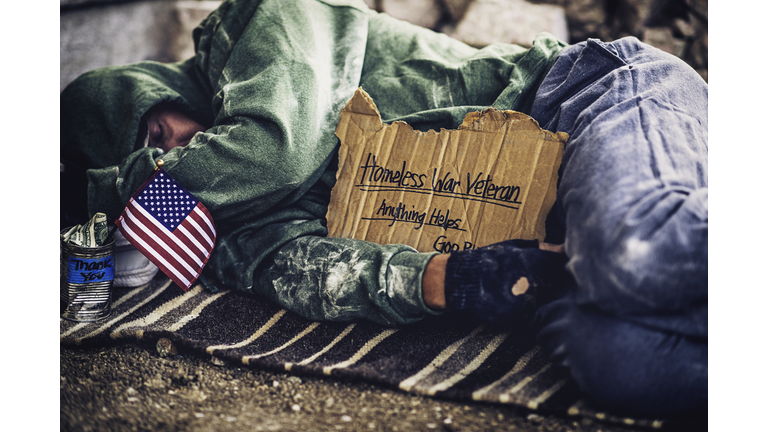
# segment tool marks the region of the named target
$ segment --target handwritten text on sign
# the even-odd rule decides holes
[[[567,134],[543,131],[534,120],[522,113],[489,109],[469,114],[457,130],[419,132],[402,122],[384,126],[374,103],[363,90],[359,88],[342,112],[336,133],[341,141],[339,168],[327,216],[330,236],[355,238],[383,244],[397,243],[410,245],[422,252],[434,251],[447,252],[483,246],[510,238],[543,239],[545,218],[555,199],[557,174]]]

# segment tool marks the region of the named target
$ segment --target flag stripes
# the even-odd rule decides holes
[[[214,246],[215,230],[211,222],[213,220],[206,208],[199,204],[194,209],[192,216],[189,220],[191,225],[193,225],[198,233],[203,236],[210,248]]]
[[[183,287],[191,285],[192,272],[186,273],[182,272],[165,258],[166,255],[156,250],[157,247],[164,248],[164,246],[161,242],[149,240],[152,238],[157,239],[150,234],[145,237],[140,234],[145,233],[151,233],[151,230],[147,230],[145,225],[139,225],[136,220],[130,217],[134,214],[126,208],[126,214],[127,218],[121,217],[118,224],[123,235],[139,250],[165,273],[170,276],[173,281]]]
[[[197,255],[188,248],[195,243],[186,236],[174,236],[139,204],[135,200],[131,199],[128,206],[127,213],[129,220],[135,223],[137,227],[141,227],[151,237],[158,242],[158,246],[164,247],[165,251],[185,254],[185,259],[189,261],[189,265],[193,264],[202,265],[202,262]],[[130,209],[137,211],[135,217]]]
[[[162,170],[158,170],[131,198],[122,214],[116,223],[125,237],[139,250],[186,292],[201,273],[215,244],[216,233],[211,216],[205,207]]]

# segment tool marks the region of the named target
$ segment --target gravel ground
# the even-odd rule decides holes
[[[186,352],[162,358],[152,345],[129,344],[110,347],[85,349],[60,347],[60,430],[65,431],[404,431],[579,431],[630,432],[639,430],[587,419],[559,417],[508,406],[451,401],[411,395],[404,392],[364,383],[283,374],[230,365],[215,365],[201,355]]]

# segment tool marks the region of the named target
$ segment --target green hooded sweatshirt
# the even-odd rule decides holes
[[[281,0],[247,1],[231,0],[225,2],[194,30],[195,58],[172,64],[149,62],[97,69],[79,77],[61,93],[61,161],[69,170],[88,170],[88,213],[103,212],[115,221],[130,198],[152,172],[159,157],[165,160],[165,170],[209,208],[217,227],[218,240],[204,273],[212,280],[249,291],[254,283],[254,271],[270,254],[292,240],[309,235],[326,236],[325,215],[335,177],[338,138],[334,134],[341,110],[359,86],[374,99],[385,122],[402,120],[421,130],[458,127],[467,113],[490,107],[528,112],[539,84],[565,45],[544,33],[529,48],[499,43],[477,50],[449,37],[369,10],[362,1]],[[160,102],[175,102],[209,130],[196,134],[187,147],[177,147],[165,154],[159,149],[136,146],[143,114]]]

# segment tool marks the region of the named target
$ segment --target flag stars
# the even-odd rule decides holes
[[[172,231],[181,225],[181,223],[195,208],[199,202],[170,177],[158,174],[137,197],[137,201],[163,225],[168,229]]]

